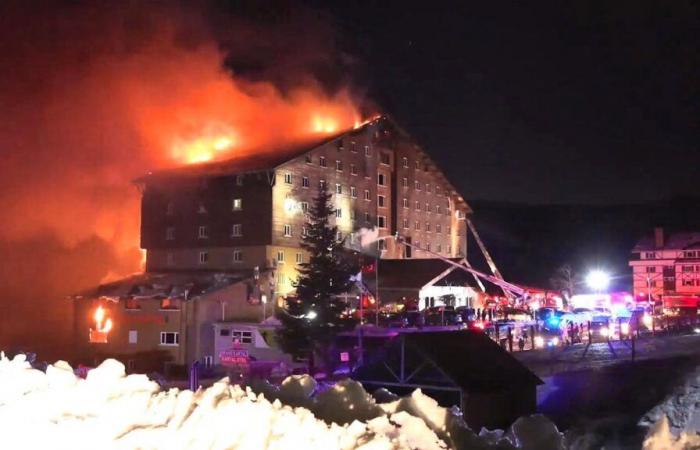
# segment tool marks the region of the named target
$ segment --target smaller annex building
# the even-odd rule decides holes
[[[482,332],[468,330],[455,331],[423,332],[402,332],[391,338],[364,363],[353,372],[352,378],[362,383],[370,391],[383,387],[402,396],[418,388],[435,399],[443,406],[459,406],[463,412],[466,423],[476,431],[482,427],[495,428],[506,428],[519,417],[536,412],[536,390],[544,382]]]

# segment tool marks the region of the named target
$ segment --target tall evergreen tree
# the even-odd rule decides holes
[[[343,241],[337,238],[337,228],[329,222],[336,212],[331,203],[332,195],[324,190],[320,190],[310,210],[306,233],[302,238],[301,247],[309,253],[309,261],[300,264],[299,277],[295,284],[297,296],[287,300],[285,309],[277,315],[283,325],[278,331],[279,341],[285,351],[298,357],[307,356],[312,358],[314,353],[319,354],[328,365],[333,342],[337,332],[353,326],[353,322],[342,314],[347,308],[345,301],[339,296],[351,290],[353,283],[350,278],[356,272],[357,268],[343,246]]]

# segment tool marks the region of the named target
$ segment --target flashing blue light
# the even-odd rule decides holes
[[[554,315],[553,315],[547,319],[547,325],[552,328],[558,328],[560,324],[560,319],[558,316]]]

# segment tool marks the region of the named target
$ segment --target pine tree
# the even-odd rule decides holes
[[[285,310],[277,314],[282,324],[278,332],[279,341],[285,351],[297,357],[307,356],[312,358],[314,353],[318,353],[328,366],[335,335],[340,331],[351,327],[355,324],[343,314],[347,307],[340,295],[349,291],[353,284],[350,278],[358,269],[344,248],[343,241],[337,239],[337,227],[330,224],[330,219],[336,212],[331,203],[332,194],[322,189],[316,198],[310,212],[307,224],[307,232],[302,238],[301,247],[309,253],[308,262],[300,264],[299,277],[295,284],[297,297],[287,299]]]

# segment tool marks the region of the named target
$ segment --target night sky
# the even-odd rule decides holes
[[[449,4],[426,2],[416,7],[400,1],[365,2],[342,2],[343,6],[329,7],[323,2],[311,5],[328,13],[337,28],[339,47],[352,59],[355,82],[368,88],[368,95],[391,114],[431,152],[467,198],[538,203],[636,203],[698,193],[698,154],[700,13],[697,1],[617,1],[457,2]]]

